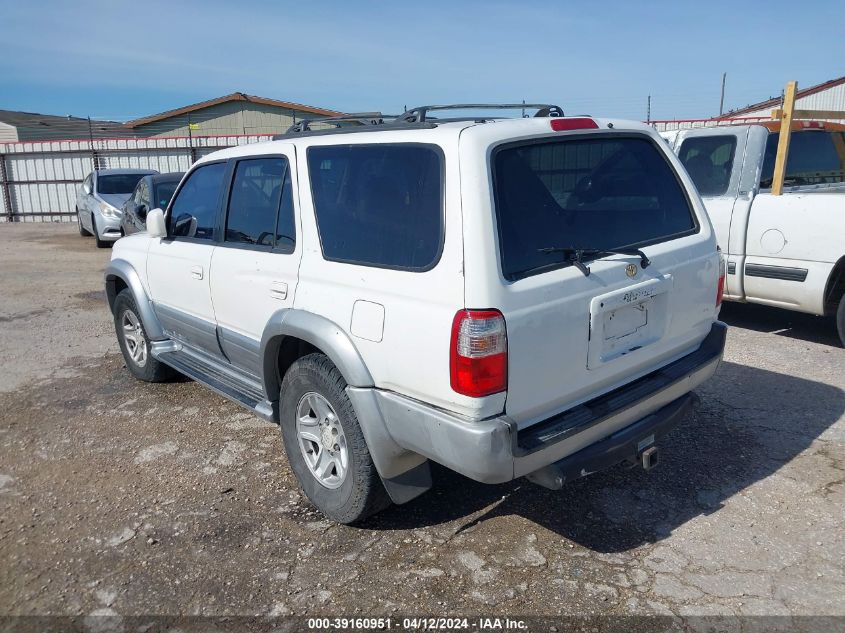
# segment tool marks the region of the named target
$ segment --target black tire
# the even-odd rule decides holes
[[[99,233],[97,229],[95,218],[92,213],[92,223],[93,235],[95,238],[97,248],[106,248],[111,244],[107,241],[101,240]]]
[[[150,342],[140,317],[133,295],[129,289],[124,289],[117,295],[114,305],[114,322],[118,341],[127,367],[136,378],[146,382],[161,382],[172,378],[175,374],[175,370],[155,359],[150,352]],[[138,361],[130,349],[132,343],[128,341],[130,335],[124,327],[127,323],[136,323],[138,329],[135,333],[134,341],[140,340],[144,350],[143,362]],[[141,336],[137,338],[138,330]]]
[[[374,465],[354,410],[345,390],[347,384],[338,370],[324,354],[315,353],[303,357],[294,362],[286,373],[282,382],[280,394],[280,425],[286,452],[292,469],[308,499],[328,518],[339,523],[348,524],[360,521],[389,506],[390,501]],[[348,466],[341,484],[333,489],[325,486],[319,481],[306,462],[297,437],[297,410],[301,402],[308,393],[315,393],[323,397],[332,407],[345,437],[348,454]]]
[[[77,216],[78,228],[80,236],[87,237],[91,236],[90,232],[84,228],[81,222],[81,217],[78,207],[76,211]]]
[[[836,315],[836,323],[839,336],[842,346],[845,347],[845,294],[840,299]]]

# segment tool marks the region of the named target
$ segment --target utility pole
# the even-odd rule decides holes
[[[721,92],[719,115],[720,117],[723,115],[724,101],[725,92],[726,78],[726,72],[724,72],[722,77]]]
[[[651,101],[651,95],[648,95],[647,100],[647,123],[650,123]]]
[[[192,132],[192,125],[190,113],[187,113],[187,125],[188,129],[189,149],[189,154],[190,164],[193,164],[197,160],[196,152],[193,145]]]
[[[92,157],[93,169],[97,170],[99,169],[97,152],[96,151],[94,145],[93,131],[90,116],[88,116],[87,121],[88,123],[89,139]]]

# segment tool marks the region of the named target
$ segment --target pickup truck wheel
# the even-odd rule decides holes
[[[280,394],[280,423],[283,440],[290,465],[308,499],[327,517],[337,522],[347,524],[359,521],[387,507],[390,502],[373,462],[354,410],[345,390],[347,384],[338,370],[324,354],[316,353],[299,358],[287,371],[282,382]]]
[[[86,237],[91,236],[91,233],[83,227],[79,210],[77,207],[76,211],[78,227],[79,232],[80,236]]]
[[[845,294],[840,299],[836,315],[836,320],[837,328],[842,346],[845,347]]]
[[[119,345],[127,367],[136,378],[148,382],[160,382],[171,378],[174,374],[174,370],[151,356],[150,349],[150,343],[142,322],[138,314],[138,310],[133,296],[128,289],[124,289],[117,295],[114,305],[114,322]]]
[[[106,248],[109,246],[109,242],[101,240],[99,233],[97,229],[95,218],[92,213],[92,223],[93,235],[95,238],[97,248]]]

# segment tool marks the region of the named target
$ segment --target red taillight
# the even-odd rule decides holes
[[[721,249],[718,249],[719,257],[719,278],[717,288],[716,305],[717,309],[722,303],[724,291],[726,270],[726,262],[724,257],[722,254]]]
[[[553,131],[564,131],[584,129],[598,129],[598,125],[593,119],[584,117],[574,117],[570,118],[550,118],[550,124]]]
[[[507,338],[504,316],[497,310],[461,310],[455,315],[452,327],[450,357],[450,366],[451,386],[455,392],[472,397],[481,397],[507,390]]]

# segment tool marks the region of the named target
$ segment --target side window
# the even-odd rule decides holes
[[[217,220],[217,210],[225,172],[227,167],[225,163],[215,163],[197,168],[189,176],[173,203],[170,214],[170,234],[175,237],[186,237],[213,240],[215,236],[215,227]]]
[[[790,142],[784,184],[788,186],[830,183],[837,183],[845,181],[845,133],[816,130],[792,132]],[[771,133],[767,140],[760,182],[760,188],[771,188],[775,161],[779,137],[779,133]]]
[[[139,205],[148,205],[147,185],[146,180],[142,180],[139,184],[136,190],[134,198],[134,202]]]
[[[178,181],[157,183],[154,188],[155,193],[150,204],[150,208],[157,208],[166,209],[179,183]]]
[[[314,146],[307,150],[309,173],[323,255],[328,260],[411,270],[426,270],[434,264],[439,256],[442,233],[442,199],[441,154],[434,146],[417,144]]]
[[[732,135],[719,136],[693,137],[683,140],[679,153],[679,157],[702,196],[717,196],[725,194],[729,186],[736,146],[736,137]]]
[[[290,189],[286,176],[289,164],[285,158],[274,157],[238,160],[229,198],[225,237],[225,242],[257,245],[272,247],[276,245],[277,227],[277,219],[284,190]],[[292,246],[293,228],[291,224],[288,235]]]

